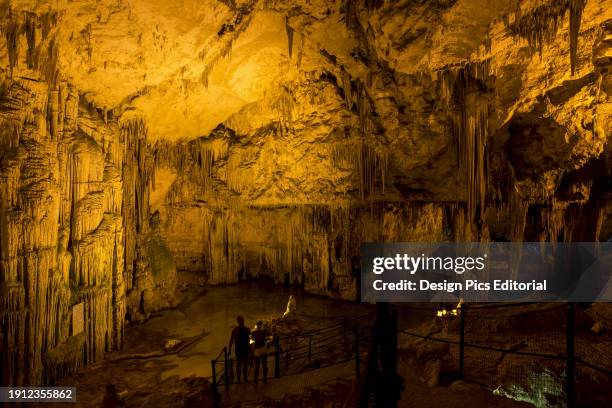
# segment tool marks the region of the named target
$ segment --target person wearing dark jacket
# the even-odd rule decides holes
[[[266,381],[268,372],[267,362],[268,346],[270,339],[270,333],[267,329],[263,327],[263,322],[259,320],[251,334],[252,339],[254,343],[254,352],[253,352],[255,360],[255,381],[257,382],[259,375],[259,367],[262,366],[264,383]]]
[[[237,378],[237,382],[241,382],[241,372],[243,375],[244,381],[247,381],[249,350],[251,330],[244,325],[244,318],[238,315],[237,320],[238,325],[232,331],[228,351],[231,355],[232,347],[235,343],[236,372]]]

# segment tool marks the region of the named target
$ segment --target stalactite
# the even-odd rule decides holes
[[[32,12],[25,13],[23,24],[13,17],[12,13],[9,9],[8,16],[8,20],[3,28],[9,60],[9,66],[12,78],[13,72],[19,62],[19,52],[20,38],[21,34],[25,35],[27,46],[25,60],[27,68],[34,71],[40,71],[44,79],[52,85],[55,85],[57,78],[58,45],[54,37],[50,37],[53,29],[57,21],[57,15],[53,12],[44,13],[40,16]],[[38,35],[38,26],[42,26],[42,32],[41,39]]]
[[[208,88],[210,74],[218,62],[230,55],[233,45],[244,31],[248,28],[253,17],[252,12],[255,6],[255,0],[249,3],[243,4],[236,12],[232,23],[228,23],[223,26],[214,40],[200,52],[199,57],[205,61],[205,67],[202,72],[200,78],[202,84]]]
[[[577,62],[577,57],[578,39],[580,31],[581,21],[582,17],[582,13],[586,4],[586,0],[570,0],[570,6],[569,4],[570,14],[570,50],[571,72],[573,76],[576,70]]]
[[[514,242],[524,242],[525,229],[526,225],[526,221],[528,209],[528,204],[517,195],[519,194],[513,193],[508,208],[508,212],[510,216],[512,228],[511,235],[511,240]]]
[[[12,78],[13,72],[18,62],[19,56],[19,36],[20,26],[18,22],[12,19],[9,11],[9,20],[4,30],[5,38],[9,60],[10,74]]]
[[[545,242],[557,242],[560,237],[562,241],[568,241],[569,236],[565,232],[565,215],[567,207],[567,204],[553,200],[550,206],[540,209],[540,222],[541,224],[540,241]],[[565,234],[561,235],[562,231]]]
[[[2,370],[1,378],[2,384],[27,383],[40,380],[42,373],[42,359],[45,348],[49,346],[48,341],[56,341],[56,337],[49,339],[47,333],[50,324],[54,323],[53,315],[49,314],[51,304],[47,294],[54,289],[48,274],[56,270],[56,244],[58,240],[57,214],[59,197],[56,183],[57,153],[51,139],[47,135],[44,114],[35,115],[30,110],[39,109],[47,110],[44,104],[45,87],[32,83],[32,88],[16,86],[10,79],[2,102],[11,101],[20,112],[23,121],[20,125],[18,143],[11,143],[11,155],[2,161],[0,172],[0,276],[2,296],[0,315],[3,320],[0,347]],[[41,97],[39,105],[27,103],[37,91]],[[15,354],[12,349],[4,346],[11,344],[21,351]],[[11,114],[2,119],[12,121]],[[9,159],[13,154],[17,160]]]
[[[55,86],[57,81],[58,75],[58,67],[57,69],[59,55],[59,51],[57,43],[53,38],[49,43],[45,57],[39,64],[42,69],[42,73],[44,78],[51,86]]]
[[[537,50],[542,55],[544,45],[550,43],[555,39],[558,27],[565,14],[569,11],[569,24],[570,28],[569,33],[570,62],[572,75],[574,75],[577,61],[577,55],[578,39],[581,21],[582,13],[586,4],[586,0],[552,0],[537,7],[533,10],[526,14],[521,15],[520,10],[516,12],[512,23],[507,20],[506,26],[510,34],[526,40],[531,48]]]
[[[344,67],[341,67],[341,79],[342,87],[344,94],[346,106],[347,110],[351,111],[353,101],[352,84],[351,79],[349,74]]]
[[[371,111],[370,100],[364,85],[361,81],[357,81],[356,103],[357,105],[359,121],[359,129],[362,135],[364,136],[370,133],[371,129],[371,124],[370,115]]]
[[[31,13],[27,13],[25,17],[24,29],[26,36],[28,47],[26,61],[28,68],[33,70],[37,69],[37,51],[36,47],[37,43],[37,33],[36,29],[37,19],[35,14]]]
[[[498,162],[496,170],[498,174],[495,180],[491,183],[493,186],[491,193],[491,205],[494,209],[497,216],[497,221],[510,220],[511,229],[509,232],[509,237],[512,242],[523,242],[528,208],[528,202],[521,197],[518,191],[518,184],[516,178],[514,169],[507,156],[503,154],[496,157]]]
[[[179,268],[203,270],[210,284],[232,283],[244,279],[268,276],[279,283],[302,284],[309,292],[322,294],[339,293],[346,298],[355,298],[357,291],[357,277],[354,263],[362,242],[411,240],[418,236],[420,240],[435,241],[448,239],[443,227],[443,206],[434,204],[416,203],[412,205],[383,203],[375,203],[372,210],[366,206],[351,206],[347,204],[251,207],[240,204],[225,205],[186,206],[178,206],[170,209],[174,214],[168,217],[170,223],[166,238]],[[185,230],[190,230],[190,238],[186,240]],[[194,225],[196,219],[201,221]]]
[[[487,170],[487,143],[489,132],[489,105],[488,98],[482,94],[481,89],[491,89],[491,83],[495,78],[489,73],[490,67],[490,60],[471,62],[458,67],[447,68],[441,72],[440,83],[440,95],[446,106],[452,109],[453,130],[456,140],[458,160],[460,171],[464,173],[467,190],[467,212],[468,222],[481,221],[485,211],[488,175]],[[478,219],[475,218],[478,210]]]
[[[595,242],[599,240],[604,214],[602,203],[597,201],[589,201],[581,203],[576,203],[562,202],[553,198],[552,202],[548,205],[539,207],[537,214],[533,214],[534,219],[530,220],[531,224],[535,225],[539,227],[539,240],[542,242]]]
[[[49,10],[49,11],[42,14],[40,18],[41,25],[42,29],[42,38],[43,40],[47,38],[54,27],[56,26],[58,17],[58,12],[53,10]]]
[[[384,194],[385,177],[387,162],[386,154],[380,153],[369,144],[369,139],[372,132],[373,125],[370,117],[371,113],[371,101],[364,85],[361,81],[357,81],[356,103],[358,112],[359,124],[359,130],[361,137],[359,144],[360,148],[360,152],[357,162],[359,166],[360,182],[360,187],[362,199],[365,198],[365,192],[369,191],[371,195],[374,191],[374,171],[380,170],[380,175],[382,182],[382,189]]]
[[[281,89],[279,96],[273,104],[273,108],[278,112],[279,120],[278,118],[279,130],[281,135],[288,133],[292,127],[293,115],[293,111],[295,107],[295,101],[288,85],[283,85]]]
[[[20,137],[20,125],[17,121],[13,120],[9,120],[3,119],[0,123],[0,151],[7,152],[15,148],[19,145]]]
[[[149,199],[150,189],[153,178],[155,165],[153,157],[148,154],[147,141],[147,130],[145,122],[140,119],[131,119],[121,125],[121,135],[124,152],[122,169],[123,189],[123,205],[124,255],[124,273],[127,292],[131,290],[135,280],[135,269],[138,248],[139,236],[146,231],[148,219]]]
[[[141,233],[146,227],[146,221],[148,218],[148,190],[151,184],[154,174],[153,158],[149,156],[147,146],[147,129],[143,120],[137,119],[127,121],[122,126],[122,135],[125,155],[123,168],[124,172],[124,194],[134,198],[135,205],[134,210],[136,231]],[[129,200],[125,204],[130,205]]]
[[[104,352],[120,346],[121,338],[114,331],[122,328],[124,295],[121,282],[123,273],[121,208],[121,180],[116,177],[118,171],[106,158],[112,157],[110,143],[119,144],[118,133],[111,133],[106,141],[105,131],[85,134],[90,125],[104,127],[100,122],[78,127],[91,119],[79,116],[78,92],[63,82],[56,82],[54,89],[40,80],[8,85],[2,103],[15,103],[12,112],[19,112],[24,122],[18,125],[18,143],[10,142],[10,148],[19,161],[3,160],[0,175],[0,241],[1,281],[17,293],[24,293],[23,300],[9,308],[1,304],[0,315],[21,315],[19,322],[3,324],[3,334],[0,338],[2,358],[2,383],[21,384],[52,383],[58,375],[67,375],[83,363],[101,358]],[[91,344],[96,350],[88,351],[84,347],[71,349],[71,355],[59,353],[75,340],[70,334],[71,306],[82,300],[90,313],[85,317],[86,329],[79,344]],[[4,345],[13,342],[22,355],[9,355]],[[97,297],[86,296],[91,291],[105,293]],[[11,364],[11,370],[4,371],[4,360]],[[12,122],[11,117],[4,114],[2,120]],[[119,339],[113,343],[108,338]],[[17,312],[23,308],[27,313]]]
[[[255,146],[245,146],[240,149],[233,149],[232,154],[227,156],[227,160],[225,178],[228,187],[232,192],[241,193],[245,191],[254,184],[255,181],[253,173],[248,169],[248,165],[255,162],[259,156],[259,149]]]
[[[175,169],[177,173],[183,178],[192,180],[199,190],[193,192],[199,194],[205,194],[212,189],[214,165],[216,161],[227,158],[229,153],[230,146],[229,139],[226,134],[222,134],[218,137],[201,138],[186,142],[173,143],[167,142],[161,142],[157,143],[153,150],[155,151],[155,165]],[[169,191],[169,199],[170,203],[175,202],[175,190]]]
[[[59,99],[60,95],[58,90],[50,90],[48,94],[47,113],[47,126],[52,139],[57,141],[59,129],[61,121],[59,114]]]
[[[344,14],[344,21],[347,28],[351,29],[355,21],[359,19],[356,14],[357,12],[358,2],[351,0],[344,0],[343,8]]]
[[[473,222],[469,218],[469,213],[465,205],[458,203],[454,203],[449,205],[447,209],[448,213],[448,218],[447,222],[452,232],[452,240],[456,242],[473,242],[474,228]]]
[[[294,32],[293,28],[289,25],[288,17],[286,17],[285,21],[285,25],[288,43],[288,52],[289,58],[291,58],[293,53],[293,36]]]
[[[388,160],[388,154],[384,148],[379,148],[374,145],[370,145],[360,136],[334,142],[329,144],[330,151],[329,152],[331,161],[333,166],[338,169],[349,169],[357,174],[360,188],[359,188],[362,199],[367,195],[375,195],[378,187],[381,194],[385,194],[386,180],[389,165]]]
[[[358,176],[360,197],[364,200],[367,195],[371,196],[375,194],[377,185],[379,185],[381,192],[385,194],[386,178],[388,170],[388,155],[386,150],[376,139],[374,132],[374,124],[371,117],[372,107],[372,102],[364,84],[361,80],[356,80],[355,92],[353,92],[353,86],[350,76],[344,67],[340,66],[341,85],[344,93],[346,108],[351,111],[353,106],[357,107],[358,123],[358,137],[351,136],[345,140],[336,141],[329,144],[332,164],[337,168],[348,168],[354,171]]]

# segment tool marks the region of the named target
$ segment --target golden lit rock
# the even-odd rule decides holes
[[[267,277],[278,284],[299,286],[309,293],[356,301],[359,294],[360,247],[363,242],[508,241],[607,241],[611,235],[612,0],[486,0],[388,1],[162,0],[40,1],[12,0],[0,5],[0,360],[2,385],[49,384],[123,346],[126,322],[141,322],[159,310],[176,307],[181,299],[177,287],[182,272],[197,272],[205,284],[221,285]],[[84,332],[72,335],[73,306],[83,304]],[[440,308],[437,317],[458,316],[457,308]]]

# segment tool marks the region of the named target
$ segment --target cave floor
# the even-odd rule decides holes
[[[209,287],[199,284],[197,276],[190,274],[181,274],[183,300],[177,308],[156,313],[143,323],[126,325],[124,349],[109,353],[106,360],[81,369],[72,376],[62,379],[58,385],[77,387],[77,402],[73,407],[101,406],[107,384],[114,384],[125,402],[125,406],[185,406],[186,395],[197,393],[201,378],[211,376],[211,359],[215,358],[227,343],[237,315],[245,316],[247,326],[253,326],[256,320],[278,318],[284,312],[289,295],[293,294],[297,301],[297,312],[308,330],[329,326],[338,322],[342,316],[353,317],[374,311],[373,305],[337,300],[304,294],[300,291],[264,282],[248,283],[219,287]],[[354,385],[354,363],[348,363],[299,375],[270,380],[266,383],[234,385],[231,397],[224,397],[224,405],[237,406],[260,406],[260,402],[285,400],[290,396],[287,406],[292,406],[301,399],[308,405],[313,398],[323,398],[322,402],[344,399]],[[499,406],[504,407],[525,406],[508,399],[496,397],[486,390],[455,391],[445,387],[428,387],[420,381],[414,373],[417,369],[406,363],[399,368],[406,381],[406,389],[400,406],[412,407],[467,406]],[[419,324],[430,316],[402,316],[400,328]],[[172,353],[164,352],[164,344],[171,339],[178,339],[183,342]]]
[[[74,406],[100,406],[106,385],[112,383],[122,395],[127,395],[128,406],[133,393],[155,393],[152,385],[168,386],[176,378],[207,377],[211,375],[211,362],[228,343],[231,330],[235,325],[236,317],[241,314],[250,328],[259,320],[269,320],[283,316],[290,293],[296,297],[298,316],[305,322],[307,330],[329,326],[339,322],[342,316],[351,317],[368,313],[374,310],[372,305],[337,300],[305,294],[301,290],[280,286],[264,281],[213,287],[200,284],[196,274],[180,273],[183,300],[176,308],[152,314],[144,323],[126,325],[124,346],[122,350],[106,354],[106,360],[80,369],[75,375],[62,379],[59,385],[77,387],[78,401]],[[342,375],[343,367],[334,371],[329,369],[329,375],[318,376],[317,381],[328,381]],[[171,353],[164,352],[164,344],[173,338],[183,342]],[[267,386],[260,385],[259,390],[271,389],[269,381]],[[353,375],[354,370],[352,366],[346,369]],[[291,389],[299,393],[300,387]]]

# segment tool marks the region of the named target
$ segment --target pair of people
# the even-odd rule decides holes
[[[268,372],[267,361],[267,353],[268,355],[267,345],[270,337],[270,333],[263,325],[263,321],[258,321],[255,327],[252,331],[244,325],[244,318],[238,315],[237,320],[238,326],[232,330],[229,346],[229,353],[231,353],[233,344],[235,347],[236,367],[237,381],[241,383],[241,373],[244,381],[247,381],[248,367],[251,351],[251,339],[253,345],[252,356],[253,354],[255,365],[255,381],[258,381],[260,365],[262,368],[264,381],[266,381]]]

